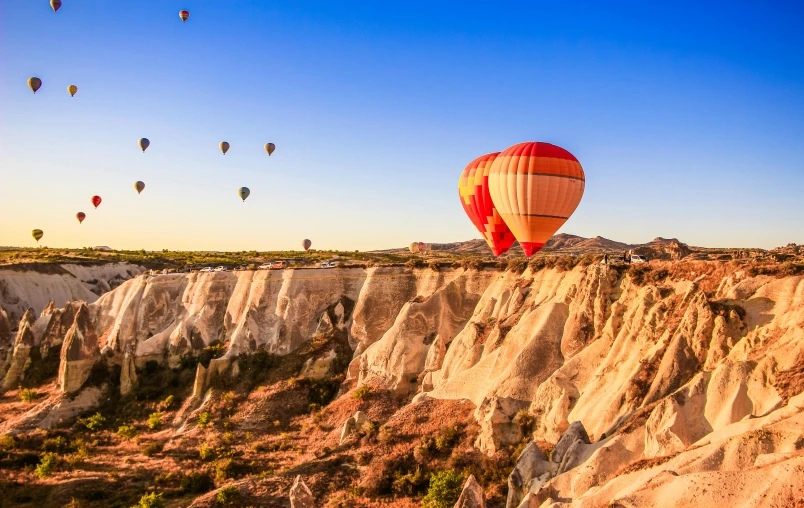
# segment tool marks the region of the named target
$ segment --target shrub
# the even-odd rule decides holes
[[[162,451],[163,447],[163,444],[158,442],[150,442],[141,448],[141,453],[147,457],[151,457]]]
[[[156,493],[152,492],[143,495],[137,504],[131,508],[164,508],[165,504],[162,493]]]
[[[417,466],[414,472],[408,472],[403,475],[398,475],[393,484],[393,490],[404,496],[415,496],[423,493],[427,485],[428,479],[427,475],[423,474],[420,466]]]
[[[215,481],[222,482],[229,478],[233,477],[236,465],[233,459],[229,458],[225,458],[217,461],[215,465]]]
[[[17,442],[13,436],[9,434],[5,434],[0,437],[0,448],[7,451],[12,450],[18,446]]]
[[[54,438],[49,438],[44,440],[42,446],[42,450],[45,452],[49,452],[62,453],[66,451],[68,447],[68,443],[66,439],[62,436],[58,436]]]
[[[162,413],[160,412],[150,413],[147,424],[149,429],[154,430],[159,430],[162,425]]]
[[[462,429],[461,425],[457,423],[454,423],[450,425],[442,427],[438,432],[435,439],[435,446],[437,450],[442,451],[446,449],[454,447],[460,436]]]
[[[529,413],[527,409],[522,409],[516,413],[513,419],[513,423],[517,424],[520,428],[523,434],[527,435],[531,433],[535,420],[534,416]]]
[[[106,418],[99,412],[94,415],[90,417],[80,420],[80,423],[84,425],[88,429],[91,431],[97,431],[103,428],[106,421]]]
[[[528,262],[527,258],[512,257],[508,260],[507,264],[506,269],[514,273],[523,273],[528,266]]]
[[[31,403],[35,401],[39,397],[38,393],[34,390],[25,388],[19,392],[19,396],[21,401],[27,403]]]
[[[372,388],[367,385],[363,385],[355,390],[353,393],[353,398],[360,400],[364,400],[368,398],[372,393]]]
[[[207,444],[203,444],[199,449],[199,455],[201,459],[207,461],[215,459],[215,450]]]
[[[117,435],[123,439],[128,440],[135,438],[138,434],[138,430],[134,426],[130,425],[125,425],[119,427],[117,431]]]
[[[430,479],[429,488],[427,494],[422,501],[422,506],[428,508],[450,508],[456,503],[462,489],[463,480],[463,476],[459,473],[453,470],[445,470],[432,475]]]
[[[186,493],[201,494],[209,491],[215,486],[209,474],[194,472],[181,479],[181,488],[182,492]]]
[[[203,412],[198,415],[197,420],[197,425],[202,428],[205,428],[213,421],[209,412]]]
[[[236,486],[232,485],[227,486],[223,487],[217,492],[216,499],[218,503],[225,506],[233,504],[239,498],[240,492]]]
[[[43,479],[51,476],[56,466],[58,461],[58,457],[56,453],[52,452],[45,452],[41,457],[40,463],[35,467],[35,473],[38,478]]]
[[[161,402],[160,403],[158,407],[163,410],[168,410],[172,408],[175,403],[175,399],[174,395],[169,395],[168,397]]]

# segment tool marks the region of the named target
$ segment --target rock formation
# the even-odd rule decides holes
[[[465,483],[459,498],[454,507],[455,508],[484,508],[486,507],[484,490],[478,483],[474,476],[471,474]]]
[[[315,508],[314,498],[309,488],[302,479],[301,475],[297,475],[290,490],[289,497],[291,508]]]

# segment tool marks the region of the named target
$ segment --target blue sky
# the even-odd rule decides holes
[[[587,176],[586,193],[576,213],[560,231],[637,243],[664,235],[695,245],[772,247],[790,242],[804,243],[804,5],[800,2],[472,2],[150,1],[65,0],[59,13],[53,13],[46,0],[3,0],[0,13],[0,245],[35,245],[29,231],[41,227],[48,246],[110,245],[116,248],[242,250],[295,249],[306,236],[318,248],[367,250],[403,246],[411,241],[448,242],[480,237],[460,207],[456,182],[463,167],[475,157],[527,140],[552,142],[569,150],[581,161]],[[45,83],[37,95],[30,94],[25,80],[35,74]],[[135,142],[144,135],[153,143],[144,155]],[[253,191],[244,204],[236,196],[240,185]],[[278,150],[269,159],[261,147],[269,140]],[[224,158],[217,149],[223,139],[233,146]],[[96,211],[88,200],[96,193],[105,200]],[[186,25],[177,16],[183,7],[192,13]],[[132,187],[137,179],[147,183],[141,196]],[[65,91],[69,83],[80,87],[74,99]],[[73,218],[79,210],[88,214],[82,226]]]

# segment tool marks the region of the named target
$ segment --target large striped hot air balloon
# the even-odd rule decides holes
[[[43,237],[43,231],[40,229],[36,229],[32,230],[32,234],[33,238],[37,241],[38,244],[39,240]]]
[[[506,252],[515,241],[515,237],[500,215],[491,198],[489,191],[489,171],[498,153],[492,153],[477,158],[468,164],[463,171],[459,180],[459,196],[465,211],[491,249],[495,256],[499,256]]]
[[[91,202],[96,209],[100,204],[101,204],[102,200],[100,196],[96,195],[91,198]]]
[[[308,239],[304,239],[302,243],[302,245],[305,251],[309,250],[309,249],[311,246],[311,241]]]
[[[555,232],[562,226],[575,210],[580,202],[585,188],[585,175],[580,163],[569,151],[551,144],[540,142],[528,142],[514,145],[503,151],[494,159],[489,173],[488,182],[491,198],[500,215],[519,242],[527,256],[539,251]]]

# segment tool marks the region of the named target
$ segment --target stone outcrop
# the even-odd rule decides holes
[[[361,411],[357,411],[354,415],[346,420],[343,425],[340,438],[340,444],[346,442],[351,435],[363,428],[364,425],[370,421],[366,414]]]
[[[486,507],[484,490],[478,483],[473,475],[470,475],[464,484],[462,491],[454,507],[455,508],[484,508]]]
[[[289,497],[291,508],[315,508],[315,501],[311,491],[302,479],[301,475],[297,475],[290,490]]]
[[[515,467],[508,479],[508,492],[506,508],[517,508],[529,491],[536,492],[550,477],[555,468],[536,444],[531,441],[522,451]]]
[[[26,365],[28,364],[32,350],[36,344],[36,337],[34,331],[34,325],[35,321],[33,309],[28,309],[24,314],[20,322],[16,336],[14,340],[13,347],[7,354],[5,365],[5,372],[1,372],[4,376],[2,387],[0,387],[0,391],[4,391],[15,388],[24,378]]]
[[[91,325],[89,311],[86,305],[82,305],[76,314],[73,324],[67,333],[62,346],[60,360],[58,379],[61,390],[66,393],[77,392],[88,378],[95,364],[100,358],[100,352],[98,346],[98,340]]]

